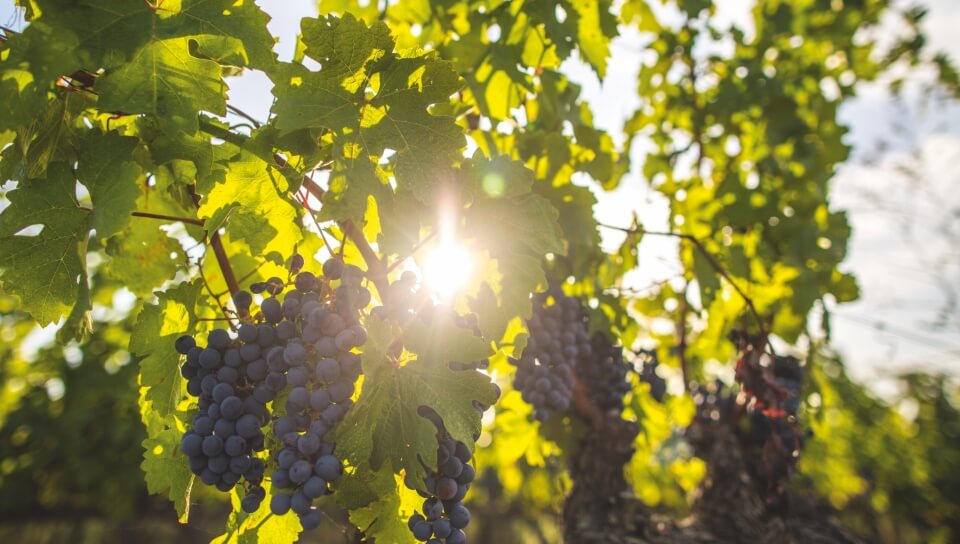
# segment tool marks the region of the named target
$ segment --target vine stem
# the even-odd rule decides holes
[[[688,309],[687,291],[689,287],[689,283],[685,283],[681,296],[682,298],[679,310],[678,327],[678,356],[682,378],[684,383],[684,389],[689,391],[690,383],[688,368],[688,364],[686,355],[687,349],[687,324],[686,320]]]
[[[231,295],[235,294],[240,291],[240,287],[233,270],[218,232],[214,232],[210,239],[210,244],[214,252],[217,261],[226,282]]]
[[[701,240],[690,234],[667,231],[653,231],[647,230],[642,227],[634,228],[627,228],[601,223],[597,223],[600,227],[630,234],[638,234],[679,238],[692,243],[699,252],[706,258],[713,269],[730,284],[747,305],[761,331],[767,339],[767,343],[772,355],[776,356],[775,349],[770,341],[765,319],[759,313],[752,298],[735,282],[732,277],[719,261],[704,245]]]
[[[241,290],[224,247],[218,230],[214,230],[210,235],[210,245],[214,252],[217,261],[223,275],[229,291],[232,296]],[[195,205],[199,210],[200,204],[200,197],[196,192],[194,187],[190,186],[189,191]]]
[[[129,214],[134,217],[148,218],[153,219],[177,222],[181,222],[199,226],[204,226],[204,221],[200,219],[184,217],[173,216],[148,212],[134,211]],[[79,209],[89,212],[93,212],[94,209],[86,207],[79,207]]]

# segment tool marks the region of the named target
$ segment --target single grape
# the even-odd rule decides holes
[[[255,495],[246,495],[241,501],[241,506],[244,512],[252,514],[258,510],[262,501],[262,497]]]
[[[315,453],[319,450],[321,441],[320,437],[311,433],[307,433],[299,438],[297,448],[303,455],[309,456]]]
[[[453,530],[451,523],[448,519],[441,519],[436,521],[433,525],[433,532],[436,537],[441,539],[446,538],[450,535]]]
[[[323,275],[332,280],[340,279],[344,269],[344,263],[342,259],[338,257],[334,257],[325,262],[322,267]]]
[[[228,397],[233,395],[234,391],[232,386],[226,383],[220,383],[214,387],[213,392],[213,398],[215,402],[221,402]]]
[[[431,523],[427,521],[421,521],[413,526],[412,530],[414,537],[418,540],[422,541],[426,541],[430,538],[433,533],[433,528]]]
[[[211,348],[205,348],[200,354],[199,361],[202,368],[209,369],[216,368],[221,362],[222,358],[221,354],[218,350]]]
[[[229,396],[220,403],[220,408],[221,416],[229,420],[237,420],[243,413],[243,401],[235,396]]]
[[[291,274],[297,274],[303,267],[305,263],[304,257],[299,254],[293,254],[290,259],[288,269]]]
[[[224,329],[219,329],[219,328],[211,331],[208,335],[208,345],[217,350],[224,350],[229,345],[230,341],[229,333]]]
[[[313,476],[304,484],[303,491],[307,497],[314,499],[323,496],[327,490],[327,483],[321,477]]]
[[[434,521],[441,517],[443,509],[443,504],[438,498],[433,497],[428,499],[424,502],[422,510],[427,520]]]
[[[316,475],[328,482],[333,482],[339,479],[340,475],[342,474],[343,468],[339,459],[332,455],[323,455],[318,459],[313,468]]]
[[[300,516],[300,520],[302,527],[306,530],[311,530],[317,528],[320,524],[322,520],[322,512],[317,509],[313,509],[308,512]]]
[[[306,361],[307,353],[303,345],[298,343],[290,343],[284,350],[284,359],[288,365],[292,366],[301,365]]]
[[[236,430],[236,426],[234,422],[225,418],[221,418],[215,422],[214,429],[214,434],[226,440],[226,438],[234,434]]]
[[[253,301],[252,296],[249,291],[240,290],[233,294],[232,299],[236,308],[243,311],[247,310],[251,306]]]
[[[245,414],[238,419],[236,425],[236,430],[237,434],[245,439],[252,439],[260,435],[260,421],[254,414]]]
[[[229,466],[230,458],[226,455],[221,454],[210,458],[208,462],[208,467],[214,472],[218,474],[222,474],[226,472]]]
[[[220,454],[223,448],[223,440],[218,436],[212,435],[204,438],[202,444],[202,450],[203,454],[212,457]]]
[[[247,445],[246,440],[240,436],[236,435],[228,437],[225,442],[224,450],[227,455],[234,457],[242,455],[246,451]]]
[[[278,323],[282,318],[282,308],[280,302],[275,298],[272,297],[264,299],[261,303],[261,311],[265,319],[270,323]]]
[[[188,431],[181,440],[180,448],[186,456],[194,457],[200,455],[202,451],[203,436]]]
[[[291,498],[291,509],[298,514],[303,515],[309,512],[312,505],[311,499],[302,492],[296,492]]]
[[[290,495],[282,494],[279,493],[272,496],[270,504],[270,508],[272,513],[279,516],[287,513],[290,509],[290,505],[291,499]]]
[[[294,282],[296,288],[301,291],[313,291],[317,285],[317,278],[311,272],[302,272],[297,275]]]
[[[458,490],[458,483],[453,479],[448,477],[444,477],[437,482],[436,491],[437,496],[442,500],[448,500],[453,498],[456,494]]]
[[[197,345],[193,337],[189,335],[183,335],[178,338],[175,342],[175,348],[177,352],[183,355],[188,355],[191,350]]]
[[[464,529],[469,523],[471,518],[469,510],[462,504],[457,504],[452,507],[448,513],[449,518],[453,527],[457,529]]]
[[[304,460],[297,460],[291,467],[289,471],[290,480],[297,485],[305,483],[309,478],[311,476],[312,470],[310,463]],[[324,475],[317,473],[322,477]],[[329,481],[331,479],[324,478]]]
[[[275,296],[282,292],[285,285],[284,281],[278,277],[272,277],[267,280],[266,285],[266,291],[270,294]]]

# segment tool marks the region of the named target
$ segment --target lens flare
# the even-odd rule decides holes
[[[423,267],[423,277],[425,285],[436,295],[442,299],[450,299],[467,283],[472,272],[473,260],[469,252],[461,246],[451,242],[446,242],[431,250],[425,257]]]

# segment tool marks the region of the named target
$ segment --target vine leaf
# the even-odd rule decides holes
[[[302,21],[305,54],[321,64],[324,70],[312,72],[299,65],[282,64],[270,73],[274,83],[276,125],[282,134],[305,129],[324,129],[330,131],[336,159],[331,177],[334,182],[325,198],[337,204],[325,213],[338,215],[332,219],[363,218],[368,196],[373,193],[381,207],[389,208],[389,193],[373,168],[361,163],[379,164],[388,151],[397,152],[391,161],[398,186],[403,186],[422,201],[432,200],[438,184],[449,179],[450,167],[465,144],[463,133],[453,117],[431,113],[430,107],[446,102],[463,84],[449,62],[441,60],[435,53],[396,54],[388,28],[379,22],[369,26],[347,13],[342,19],[333,16]]]
[[[184,0],[178,15],[164,21],[161,31],[164,36],[190,36],[198,42],[200,53],[225,63],[262,69],[269,68],[275,61],[273,50],[275,40],[266,27],[270,17],[251,0]]]
[[[249,514],[242,511],[238,491],[234,490],[230,495],[232,511],[227,520],[224,534],[211,540],[211,544],[288,544],[296,542],[302,527],[297,516],[292,512],[279,516],[272,514],[269,507],[269,499],[262,502],[260,507],[256,512]],[[267,494],[270,498],[270,482],[266,479],[262,484]]]
[[[366,538],[381,542],[408,542],[412,536],[406,522],[423,500],[416,491],[408,489],[403,483],[403,479],[396,475],[390,467],[386,466],[376,472],[365,466],[347,474],[336,484],[335,501],[350,512],[350,521],[363,531]]]
[[[144,472],[148,491],[152,494],[165,494],[171,499],[175,506],[181,523],[186,523],[189,515],[189,503],[194,477],[189,468],[178,453],[182,432],[175,428],[168,428],[155,435],[148,437],[143,441],[144,457],[141,467]]]
[[[282,257],[291,254],[295,245],[303,238],[297,220],[298,214],[293,204],[285,198],[288,187],[284,178],[275,175],[266,162],[244,151],[230,166],[223,181],[214,185],[205,198],[198,212],[199,216],[207,219],[207,232],[214,232],[222,226],[228,215],[230,219],[230,231],[233,238],[246,242],[252,255],[275,253]]]
[[[129,222],[130,212],[134,211],[137,199],[141,191],[138,182],[142,174],[141,168],[129,159],[138,142],[136,138],[122,136],[115,132],[104,133],[92,132],[85,139],[81,149],[77,177],[89,190],[94,207],[91,217],[92,226],[100,238],[107,238],[120,230]]]
[[[201,292],[201,282],[185,283],[158,294],[158,303],[144,307],[137,319],[130,337],[130,351],[141,358],[139,378],[140,391],[139,402],[141,418],[146,426],[148,437],[144,442],[144,460],[142,464],[149,493],[164,493],[174,502],[182,523],[186,521],[189,511],[189,498],[193,477],[183,456],[177,454],[182,432],[177,420],[176,411],[184,396],[183,381],[179,371],[180,356],[172,347],[176,337],[193,331],[195,324],[194,309]]]
[[[519,315],[526,317],[530,311],[529,293],[547,282],[541,262],[546,254],[565,254],[561,229],[558,222],[559,213],[547,200],[537,195],[527,194],[515,198],[481,199],[465,212],[465,229],[468,235],[476,237],[477,245],[497,260],[497,270],[502,278],[510,278],[502,286],[489,284],[478,292],[470,307],[478,314],[482,331],[490,338],[500,339],[510,320]]]
[[[75,179],[68,166],[60,162],[49,165],[47,180],[31,180],[23,183],[15,190],[7,194],[10,204],[0,215],[0,276],[5,290],[19,296],[24,310],[28,312],[43,326],[56,321],[75,305],[80,288],[79,279],[85,276],[85,259],[90,215],[79,207],[75,199]],[[38,235],[22,235],[23,228],[40,224],[44,228]]]
[[[140,312],[130,338],[130,351],[141,358],[139,381],[141,391],[141,416],[150,435],[157,435],[164,426],[170,426],[170,417],[174,415],[183,396],[183,380],[179,370],[180,356],[172,347],[177,337],[192,332],[196,323],[194,310],[202,290],[201,282],[195,281],[191,283],[184,283],[158,294],[158,304],[148,305]]]
[[[720,278],[716,270],[714,269],[709,260],[698,248],[692,248],[693,266],[693,272],[699,286],[700,295],[702,307],[708,307],[713,301],[721,287]]]
[[[97,79],[95,88],[100,97],[98,107],[106,111],[120,111],[130,114],[150,114],[191,134],[198,130],[198,111],[205,110],[220,115],[226,114],[226,86],[222,79],[220,65],[214,61],[197,58],[191,54],[191,38],[153,39],[141,48],[128,63],[107,72]]]
[[[428,406],[439,414],[451,436],[468,444],[473,444],[475,434],[480,432],[480,414],[474,406],[474,400],[489,406],[496,400],[496,393],[488,377],[477,371],[451,371],[448,362],[461,359],[463,354],[486,356],[492,353],[488,343],[471,335],[454,334],[453,327],[435,327],[415,322],[408,328],[414,346],[423,350],[415,359],[398,368],[387,363],[386,347],[393,342],[395,330],[377,317],[367,319],[369,341],[364,356],[365,379],[358,401],[335,431],[338,450],[354,465],[368,464],[376,471],[388,461],[395,472],[403,469],[420,481],[426,475],[420,460],[430,465],[436,464],[437,430],[433,424],[418,413],[419,406]]]
[[[183,248],[179,242],[153,221],[140,219],[129,222],[123,231],[107,240],[105,250],[110,257],[101,269],[111,277],[122,281],[125,287],[135,294],[142,297],[150,297],[153,291],[176,274],[185,257]],[[151,187],[140,195],[136,204],[137,209],[177,216],[183,210],[169,205],[157,189],[160,185],[159,181],[157,186]]]

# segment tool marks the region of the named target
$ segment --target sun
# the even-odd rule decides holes
[[[473,259],[470,253],[463,247],[451,241],[442,243],[428,252],[424,259],[422,271],[425,285],[439,298],[445,300],[451,299],[465,286],[471,275],[473,268]]]

